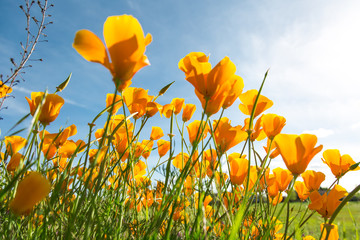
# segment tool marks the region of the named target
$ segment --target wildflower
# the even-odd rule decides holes
[[[228,84],[224,84],[219,91],[217,91],[215,95],[214,95],[209,99],[205,99],[205,97],[195,90],[195,94],[196,94],[201,103],[205,113],[209,116],[210,116],[218,112],[221,108],[225,100],[228,93],[231,89],[231,86]]]
[[[241,94],[244,87],[244,83],[242,78],[239,76],[235,75],[234,78],[231,79],[230,85],[231,87],[226,97],[222,106],[225,109],[231,106],[235,101]]]
[[[85,148],[84,148],[86,145],[84,141],[83,140],[79,140],[75,142],[72,140],[67,140],[60,148],[58,152],[61,157],[70,158],[73,156],[74,156],[75,152],[81,152],[85,150]]]
[[[216,169],[218,167],[217,154],[215,149],[209,149],[203,152],[203,160],[206,164],[207,168],[206,170],[206,174],[211,178],[213,174],[213,173]]]
[[[209,127],[206,122],[203,121],[195,120],[187,126],[187,127],[189,138],[190,143],[193,145],[201,140],[205,139],[209,130]]]
[[[69,142],[68,138],[75,135],[77,131],[76,125],[73,124],[59,132],[60,133],[49,133],[49,132],[45,130],[40,132],[39,135],[42,139],[43,140],[42,147],[42,151],[46,158],[49,159],[53,157],[59,149],[64,148],[60,151],[70,153],[70,149],[71,149],[73,154],[80,143],[82,147],[83,145],[84,147],[85,143],[78,141],[79,142],[73,144]],[[63,146],[68,143],[68,144],[65,149]]]
[[[58,156],[60,157],[53,158],[52,161],[53,163],[55,168],[61,172],[62,172],[66,169],[68,162],[67,163],[67,158],[65,157]]]
[[[126,88],[123,92],[123,97],[126,104],[131,114],[136,113],[137,113],[134,117],[134,119],[137,119],[141,117],[146,113],[146,109],[148,102],[150,102],[153,98],[153,96],[149,96],[148,94],[148,90],[145,90],[141,88],[128,87],[130,88]]]
[[[300,198],[301,201],[305,201],[309,196],[310,192],[309,191],[305,185],[304,182],[296,181],[294,185],[294,188],[297,193],[299,198]]]
[[[188,175],[185,180],[184,185],[184,190],[186,195],[189,196],[193,193],[195,184],[195,177],[191,176],[192,175]]]
[[[215,178],[217,185],[219,185],[221,189],[225,184],[226,180],[228,179],[228,175],[226,173],[222,172],[215,172]]]
[[[175,98],[173,99],[172,99],[171,103],[174,107],[174,114],[176,115],[180,113],[184,105],[184,101],[186,101],[182,98]]]
[[[243,185],[246,186],[248,185],[250,190],[251,189],[255,186],[255,184],[258,178],[258,168],[255,166],[250,166],[250,169],[249,174],[250,172],[249,181],[249,185],[247,182],[247,177],[246,177],[244,182]]]
[[[282,202],[283,198],[281,191],[280,193],[279,191],[278,195],[273,198],[270,198],[269,201],[273,206],[277,205],[277,204]]]
[[[258,93],[258,91],[253,89],[246,92],[240,95],[239,97],[242,103],[239,105],[239,109],[246,115],[250,116],[254,107],[255,101],[257,97]],[[255,118],[273,105],[273,102],[261,94],[258,99],[258,100],[254,114],[254,118]]]
[[[106,108],[110,107],[108,110],[109,113],[111,111],[111,107],[113,104],[112,115],[116,114],[118,110],[122,107],[122,99],[120,95],[111,94],[107,94],[106,97]]]
[[[303,236],[302,240],[316,240],[313,236],[309,235],[304,237]]]
[[[322,161],[329,166],[332,172],[336,178],[340,178],[342,176],[348,171],[349,171],[351,166],[355,164],[355,163],[351,157],[347,154],[345,154],[341,156],[339,150],[335,149],[328,149],[323,152],[323,156]],[[360,167],[356,167],[358,168],[352,169],[353,170],[360,170]]]
[[[6,149],[9,155],[11,155],[11,156],[16,153],[22,148],[26,145],[27,141],[26,139],[20,136],[16,136],[15,135],[11,136],[6,136],[4,140],[5,146],[6,144]]]
[[[313,170],[308,170],[301,174],[301,175],[304,180],[304,183],[307,189],[311,192],[311,191],[315,191],[319,189],[321,184],[325,179],[325,174],[321,172],[317,172]]]
[[[262,116],[262,124],[264,131],[269,139],[271,140],[274,139],[275,136],[279,134],[284,126],[285,126],[286,120],[284,117],[274,114],[266,114]]]
[[[233,158],[231,162],[230,163],[230,181],[233,183],[231,184],[240,185],[244,182],[246,175],[247,177],[248,169],[248,160],[243,157],[239,157],[237,158]]]
[[[236,85],[237,81],[241,81],[239,77],[235,75],[236,67],[230,60],[228,57],[224,57],[213,69],[208,61],[209,58],[203,53],[197,52],[192,52],[179,61],[179,69],[185,73],[185,79],[194,86],[196,94],[201,102],[206,114],[209,116],[219,111],[221,107],[227,108],[232,103],[233,98],[239,91],[231,90],[232,88],[241,86],[240,82]]]
[[[187,162],[189,159],[190,158],[188,154],[186,153],[179,153],[174,159],[172,163],[173,163],[174,166],[180,170],[181,170],[186,166]]]
[[[338,226],[335,224],[322,223],[321,226],[321,233],[322,231],[323,233],[322,236],[321,240],[338,240],[339,238],[338,230]],[[326,230],[327,231],[323,231],[324,226]],[[328,238],[325,237],[328,235]]]
[[[89,154],[89,161],[94,164],[94,163],[99,166],[104,159],[107,153],[108,147],[109,146],[103,146],[100,150],[99,154],[98,151],[98,149],[90,149]]]
[[[230,125],[231,121],[228,118],[224,117],[219,120],[219,122],[215,119],[213,123],[214,135],[215,141],[219,152],[222,153],[219,155],[221,155],[226,151],[243,141],[247,139],[247,132],[243,131],[240,125],[233,127]]]
[[[122,91],[131,84],[131,80],[135,73],[145,66],[150,65],[150,64],[145,54],[144,56],[146,46],[153,40],[150,34],[148,34],[144,38],[144,33],[140,24],[137,19],[129,15],[122,15],[120,16],[109,16],[105,22],[103,31],[106,47],[102,42],[94,33],[88,30],[81,30],[76,33],[73,46],[86,60],[99,63],[106,67],[111,72],[114,82],[118,88],[118,91]]]
[[[278,195],[280,191],[279,190],[279,185],[275,178],[275,177],[272,173],[269,177],[270,180],[272,180],[268,182],[267,192],[270,198],[274,198]]]
[[[117,133],[128,133],[130,137],[134,128],[133,123],[128,119],[126,122],[126,128],[125,125],[125,119],[126,119],[124,115],[120,114],[121,115],[113,115],[109,123],[109,128],[111,132],[114,132],[116,130]],[[103,129],[99,131],[98,134],[97,138],[101,137],[102,136],[104,132],[103,132],[104,130]],[[107,123],[105,123],[104,125],[104,129],[105,127]]]
[[[146,174],[146,165],[143,161],[139,160],[138,161],[135,165],[134,168],[134,176],[142,176]]]
[[[194,113],[196,109],[196,105],[192,104],[186,104],[183,110],[182,119],[185,122],[189,121]]]
[[[160,139],[157,141],[158,149],[158,153],[160,157],[162,157],[169,151],[170,147],[170,142],[162,139]]]
[[[271,147],[270,146],[270,142],[272,142],[268,139],[266,148],[265,146],[263,147],[267,154],[269,150],[270,152],[269,158],[272,159],[276,157],[280,154],[278,150],[275,145],[276,144],[272,144]],[[270,147],[270,151],[269,148],[269,146]]]
[[[24,158],[25,157],[21,154],[17,152],[14,154],[13,154],[7,166],[7,170],[10,172],[11,171],[15,171],[18,167],[20,163]]]
[[[293,178],[293,177],[290,171],[279,167],[274,169],[273,170],[276,182],[278,186],[280,192],[281,192],[285,191]]]
[[[129,151],[128,146],[129,146],[128,142],[128,138],[131,138],[132,134],[133,133],[121,132],[117,132],[114,134],[114,138],[112,141],[113,145],[114,144],[116,152],[120,155],[122,161],[125,161],[129,154]]]
[[[346,196],[347,192],[344,188],[339,185],[335,185],[330,191],[327,195],[326,193],[322,195],[317,191],[314,191],[309,195],[311,202],[308,206],[310,210],[315,210],[325,218],[327,218],[331,217],[334,212],[341,202],[340,199]]]
[[[309,163],[316,154],[322,150],[322,145],[315,147],[318,138],[314,135],[308,134],[295,135],[291,134],[278,134],[275,139],[275,144],[287,167],[294,175],[299,175],[305,171]]]
[[[12,92],[12,88],[2,83],[4,82],[0,81],[0,99],[6,97],[7,95],[8,94]]]
[[[42,130],[39,134],[40,137],[43,138],[44,142],[53,144],[56,148],[58,148],[65,144],[69,137],[76,135],[77,131],[77,129],[76,125],[72,124],[59,132],[60,133],[49,133],[49,132],[45,130],[44,133]]]
[[[258,118],[253,129],[250,129],[251,133],[250,136],[250,140],[252,141],[256,141],[254,140],[260,141],[266,138],[266,135],[262,127],[262,117],[261,117],[259,118]],[[244,121],[244,125],[242,129],[243,131],[247,131],[249,130],[250,118],[246,118]]]
[[[23,180],[21,180],[17,188],[16,192],[15,197],[10,204],[10,208],[15,214],[20,215],[27,214],[31,211],[34,206],[48,195],[50,191],[50,184],[48,180],[42,175],[38,172],[31,172],[25,176]]]
[[[166,104],[162,107],[161,112],[166,118],[170,118],[173,112],[174,112],[174,108],[175,108],[173,104],[169,103],[171,104]]]
[[[45,97],[45,101],[43,105],[41,106],[39,120],[42,124],[47,125],[54,121],[56,119],[60,112],[60,110],[64,104],[64,99],[61,97],[55,94],[47,94]],[[38,108],[42,101],[44,94],[43,92],[32,92],[31,95],[31,99],[25,97],[28,102],[30,108],[30,112],[33,117],[37,108]]]
[[[135,150],[135,157],[140,157],[140,155],[146,159],[150,156],[151,150],[152,150],[153,142],[152,140],[143,140],[141,143],[139,142],[138,141]]]
[[[152,101],[153,102],[148,102],[145,109],[146,111],[146,117],[150,117],[149,118],[154,116],[157,112],[161,111],[162,107],[161,105],[157,103]]]
[[[152,130],[150,137],[150,140],[157,140],[164,136],[164,134],[161,128],[159,127],[154,126],[153,125]]]

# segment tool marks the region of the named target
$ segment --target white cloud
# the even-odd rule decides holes
[[[320,129],[312,130],[306,130],[302,133],[314,134],[315,135],[319,138],[325,138],[329,136],[334,134],[334,131],[330,129],[318,128]]]

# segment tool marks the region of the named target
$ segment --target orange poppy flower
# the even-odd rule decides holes
[[[304,183],[307,189],[311,192],[311,191],[315,191],[319,189],[321,184],[325,179],[325,174],[321,172],[317,172],[313,170],[308,170],[301,174],[301,175],[304,180]]]
[[[135,165],[134,168],[134,175],[137,176],[142,176],[146,174],[146,165],[143,161],[139,160],[138,161]]]
[[[323,233],[322,236],[321,240],[336,240],[340,239],[338,232],[338,226],[336,224],[332,224],[322,223],[321,226],[321,231]],[[330,232],[328,236],[328,238],[326,238],[327,234],[327,232]],[[325,226],[326,231],[322,231]]]
[[[226,109],[226,108],[230,107],[241,94],[244,87],[244,83],[242,78],[240,76],[234,75],[234,78],[231,79],[229,83],[229,84],[231,87],[226,97],[222,106],[222,107]]]
[[[36,204],[46,197],[49,193],[51,187],[49,182],[41,173],[37,172],[31,172],[25,176],[23,180],[21,180],[17,188],[16,192],[15,197],[10,204],[10,208],[15,214],[19,215],[28,214]]]
[[[250,172],[249,181],[249,189],[252,189],[255,185],[256,182],[258,178],[258,168],[255,166],[250,166],[250,169],[249,174]],[[247,176],[244,181],[243,186],[247,186]]]
[[[340,199],[344,197],[348,194],[346,190],[342,187],[339,185],[335,185],[330,191],[327,195],[326,193],[322,195],[317,191],[313,191],[310,195],[310,198],[311,202],[308,206],[310,210],[315,210],[325,218],[329,218],[334,212],[341,202]]]
[[[152,150],[153,142],[152,140],[144,140],[140,143],[141,142],[137,142],[135,152],[135,157],[140,157],[140,155],[146,159],[149,157]]]
[[[241,185],[244,181],[248,173],[248,160],[243,157],[242,158],[238,157],[237,158],[233,158],[231,162],[230,163],[230,180],[232,183],[233,184],[237,185]]]
[[[251,115],[258,93],[258,91],[254,89],[246,92],[240,95],[239,97],[242,103],[239,105],[239,109],[246,115]],[[254,114],[254,118],[255,118],[260,114],[269,108],[273,105],[272,101],[266,97],[260,94],[257,104]]]
[[[279,185],[276,180],[274,175],[272,173],[269,177],[270,180],[267,185],[268,185],[267,188],[267,192],[270,198],[274,198],[278,195],[280,191],[279,190]]]
[[[158,153],[160,157],[162,157],[169,151],[170,147],[170,142],[162,139],[160,139],[157,141],[158,149]]]
[[[184,105],[184,101],[186,101],[182,98],[175,98],[173,99],[172,99],[171,103],[174,107],[174,114],[176,115],[180,113]]]
[[[68,140],[65,144],[60,147],[58,152],[61,157],[70,158],[74,155],[75,151],[77,151],[76,153],[82,152],[86,149],[84,148],[86,144],[85,143],[83,140],[79,140],[75,142],[72,140]]]
[[[110,121],[109,122],[109,128],[111,132],[115,131],[115,128],[117,133],[128,133],[130,137],[134,128],[133,124],[129,119],[126,121],[126,125],[127,125],[125,128],[125,116],[121,114],[119,115],[114,115],[112,116]],[[98,131],[97,138],[102,137],[103,133],[104,134],[103,129],[102,129]],[[104,129],[105,127],[107,123],[105,123],[104,125]]]
[[[159,127],[155,126],[152,126],[152,131],[150,136],[150,140],[157,140],[164,136],[163,130]]]
[[[305,201],[309,196],[310,192],[309,191],[305,185],[304,182],[298,181],[296,181],[294,185],[294,188],[297,193],[299,198],[301,201]]]
[[[194,188],[196,181],[195,177],[194,177],[190,175],[188,175],[185,180],[184,184],[184,188],[185,194],[189,196],[190,195],[193,193],[194,189]]]
[[[186,166],[187,162],[189,159],[189,155],[186,153],[179,153],[174,159],[172,163],[173,163],[174,166],[180,170],[181,170]]]
[[[166,104],[162,107],[161,112],[166,118],[170,118],[172,114],[173,113],[175,108],[173,104],[169,103],[171,104]]]
[[[57,148],[61,147],[64,143],[65,144],[69,137],[76,135],[77,131],[77,129],[76,125],[73,124],[68,127],[64,129],[58,133],[49,133],[49,132],[45,130],[45,132],[41,131],[40,131],[39,135],[40,137],[44,137],[44,142],[49,143],[51,143]]]
[[[2,83],[4,82],[0,81],[0,99],[6,96],[8,96],[6,95],[12,92],[12,88]]]
[[[219,163],[218,164],[217,158],[217,154],[215,149],[209,149],[203,152],[203,160],[206,164],[207,169],[206,170],[206,174],[209,176],[207,177],[212,177],[213,173],[217,168]]]
[[[192,145],[206,138],[207,134],[209,130],[209,127],[206,122],[197,120],[191,122],[187,127],[189,138],[189,140]],[[201,128],[201,129],[198,128],[202,127]],[[200,137],[201,134],[201,139]]]
[[[6,149],[9,155],[11,155],[11,156],[16,153],[22,148],[26,145],[27,141],[26,139],[20,136],[16,136],[15,135],[11,136],[6,136],[4,140],[5,146],[6,144]]]
[[[149,118],[154,116],[157,112],[161,112],[162,106],[159,104],[155,102],[148,102],[146,106],[146,116],[149,117]]]
[[[274,177],[275,175],[275,180],[279,188],[280,193],[281,192],[285,191],[293,178],[293,177],[290,171],[279,167],[274,169],[273,168]]]
[[[287,120],[283,117],[275,114],[266,114],[262,116],[262,123],[263,129],[267,136],[270,140],[274,139],[275,136],[279,134],[285,125],[286,121]]]
[[[247,132],[243,131],[241,126],[239,125],[233,128],[230,124],[231,122],[228,118],[224,117],[219,120],[219,122],[216,120],[213,121],[214,136],[218,151],[222,154],[226,151],[243,141],[247,139]]]
[[[299,175],[305,171],[309,163],[315,155],[321,151],[323,146],[322,145],[315,147],[318,138],[314,135],[308,134],[295,135],[291,134],[278,134],[275,139],[275,144],[287,167],[294,175]]]
[[[221,107],[225,108],[232,104],[234,96],[236,96],[239,91],[234,87],[241,87],[241,78],[235,75],[236,67],[230,60],[228,57],[223,58],[213,69],[208,61],[208,57],[204,53],[192,52],[179,61],[179,67],[185,74],[185,78],[194,86],[196,94],[201,102],[206,114],[209,116],[219,111]]]
[[[90,149],[89,154],[89,161],[94,164],[99,165],[100,165],[102,161],[103,161],[107,153],[108,147],[109,146],[103,146],[100,150],[99,154],[98,151],[98,149]]]
[[[281,191],[280,193],[279,191],[278,195],[273,198],[271,198],[270,197],[269,202],[274,206],[282,202],[283,198]]]
[[[20,163],[20,161],[24,159],[24,156],[21,154],[17,152],[14,154],[13,154],[7,166],[7,171],[15,171],[18,167]]]
[[[200,101],[204,110],[205,113],[209,116],[210,116],[218,112],[221,108],[222,107],[225,100],[228,95],[229,91],[231,90],[231,86],[228,84],[223,84],[221,88],[209,99],[207,99],[195,89],[195,93]]]
[[[112,115],[116,114],[118,110],[122,107],[122,103],[121,99],[122,99],[120,95],[116,95],[116,98],[115,95],[116,94],[107,94],[106,97],[106,107],[113,106],[111,105],[114,104],[112,111]],[[111,107],[108,110],[109,113],[111,109]],[[115,99],[113,98],[115,97]]]
[[[250,140],[252,141],[256,141],[254,140],[260,141],[266,138],[266,135],[262,127],[262,116],[258,118],[255,124],[255,127],[254,125],[252,130],[251,128]],[[247,131],[249,128],[250,118],[246,118],[244,121],[244,125],[242,129],[243,131]]]
[[[140,24],[137,19],[129,15],[122,15],[120,16],[111,16],[106,19],[103,30],[106,47],[100,39],[92,32],[88,30],[81,30],[76,33],[73,45],[80,55],[86,59],[86,60],[99,63],[105,66],[111,73],[114,81],[118,87],[118,91],[122,91],[131,84],[131,80],[135,73],[145,66],[150,65],[150,64],[145,54],[144,56],[146,46],[153,40],[150,34],[148,34],[144,38],[144,33]],[[108,56],[107,51],[108,51],[110,56]]]
[[[134,117],[134,119],[137,119],[141,117],[146,113],[146,109],[147,105],[153,98],[153,96],[149,96],[148,94],[148,90],[145,90],[141,88],[128,87],[130,88],[126,88],[123,92],[123,96],[125,103],[127,106],[131,114],[136,113],[137,111],[137,113]]]
[[[310,235],[303,237],[302,240],[315,240],[317,239]]]
[[[350,167],[355,164],[354,160],[347,154],[345,154],[341,156],[339,150],[335,149],[328,149],[323,152],[323,156],[322,161],[329,166],[332,172],[336,178],[340,178],[342,176],[348,171],[349,171]],[[352,170],[360,170],[360,166],[356,168]]]
[[[196,105],[192,104],[186,104],[183,110],[182,119],[185,122],[189,121],[193,115],[196,109]]]
[[[271,146],[270,150],[269,149],[270,145],[270,141],[268,138],[267,144],[266,148],[265,146],[263,147],[267,154],[269,150],[271,152],[270,153],[269,158],[272,159],[276,157],[280,154],[274,143]]]
[[[42,124],[48,125],[56,119],[60,112],[61,107],[64,105],[64,99],[61,97],[55,94],[47,94],[45,98],[45,102],[44,103],[41,107],[40,113],[39,120]],[[44,93],[42,92],[32,92],[31,95],[31,99],[25,97],[28,102],[30,108],[30,112],[33,117],[34,115],[36,110],[41,103],[43,98]]]
[[[182,59],[180,60],[178,65],[179,69],[183,71],[184,72],[186,77],[190,76],[190,74],[195,74],[194,71],[196,71],[196,74],[200,75],[201,72],[206,72],[210,71],[211,67],[211,63],[208,63],[209,57],[204,54],[205,53],[199,52],[191,52],[186,56]]]
[[[131,135],[127,136],[129,135],[125,132],[117,132],[114,134],[114,138],[112,142],[114,144],[116,152],[121,156],[121,160],[124,161],[125,161],[129,154],[129,152],[128,145],[129,147],[128,141],[129,143],[128,138],[131,139],[132,133],[128,133]]]

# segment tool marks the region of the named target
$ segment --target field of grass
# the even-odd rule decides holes
[[[358,234],[360,233],[360,224],[359,226],[360,218],[360,202],[349,202],[342,210],[337,217],[334,222],[338,227],[340,239],[347,240],[345,239],[352,240],[357,239],[356,229]],[[316,213],[305,223],[302,235],[305,236],[310,235],[315,237],[319,237],[320,229],[320,224],[324,222],[324,220],[320,214]],[[290,219],[294,221],[294,222],[290,228],[290,234],[294,229],[294,227],[299,220],[302,214],[307,208],[307,204],[298,202],[300,203],[290,203],[290,209],[291,213],[290,216],[296,216]],[[283,211],[280,216],[280,219],[284,224],[286,220],[286,211]],[[296,214],[299,212],[297,216]]]

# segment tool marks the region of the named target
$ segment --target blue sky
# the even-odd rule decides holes
[[[267,82],[262,93],[274,101],[274,105],[269,111],[286,117],[287,124],[283,132],[297,134],[308,132],[317,134],[319,144],[323,144],[325,149],[338,148],[342,154],[350,154],[356,162],[360,160],[360,97],[358,93],[360,86],[358,70],[360,63],[360,2],[355,0],[343,1],[328,0],[282,1],[220,1],[211,0],[201,1],[148,1],[144,0],[108,1],[63,0],[54,2],[54,6],[49,12],[52,16],[50,20],[54,22],[46,31],[48,41],[39,44],[33,58],[41,57],[44,62],[31,62],[32,68],[27,69],[24,79],[13,92],[15,98],[6,100],[7,109],[0,112],[4,119],[0,123],[2,136],[20,118],[30,111],[24,96],[30,96],[30,91],[43,91],[47,88],[51,92],[72,72],[72,79],[67,89],[60,94],[66,102],[58,119],[49,126],[49,132],[56,132],[60,126],[65,126],[73,123],[78,126],[78,138],[83,138],[87,135],[88,124],[105,105],[105,97],[107,93],[112,93],[114,88],[110,73],[101,65],[85,61],[71,46],[76,30],[89,29],[95,33],[102,39],[103,24],[107,17],[113,15],[130,14],[136,17],[142,25],[144,32],[153,34],[153,41],[147,48],[146,53],[151,63],[135,75],[132,86],[149,89],[149,94],[155,95],[162,87],[172,81],[176,81],[164,97],[158,99],[161,104],[169,103],[173,97],[184,97],[186,102],[196,103],[201,108],[190,84],[184,80],[184,76],[177,66],[179,60],[191,51],[200,51],[210,55],[210,61],[214,65],[226,55],[237,65],[237,74],[244,79],[245,91],[259,87],[265,71],[270,68]],[[17,58],[20,48],[19,42],[24,40],[25,19],[18,6],[23,2],[18,0],[1,0],[0,5],[0,72],[4,75],[9,73],[10,66],[9,57]],[[243,116],[238,109],[239,100],[224,114],[231,118],[233,124],[243,124]],[[318,154],[311,163],[309,168],[326,172],[328,184],[333,180],[327,166],[321,163],[321,154]],[[342,183],[348,189],[352,189],[359,181],[355,172],[346,176]],[[273,167],[282,166],[282,159],[275,159]],[[157,118],[156,124],[166,124],[166,119]]]

